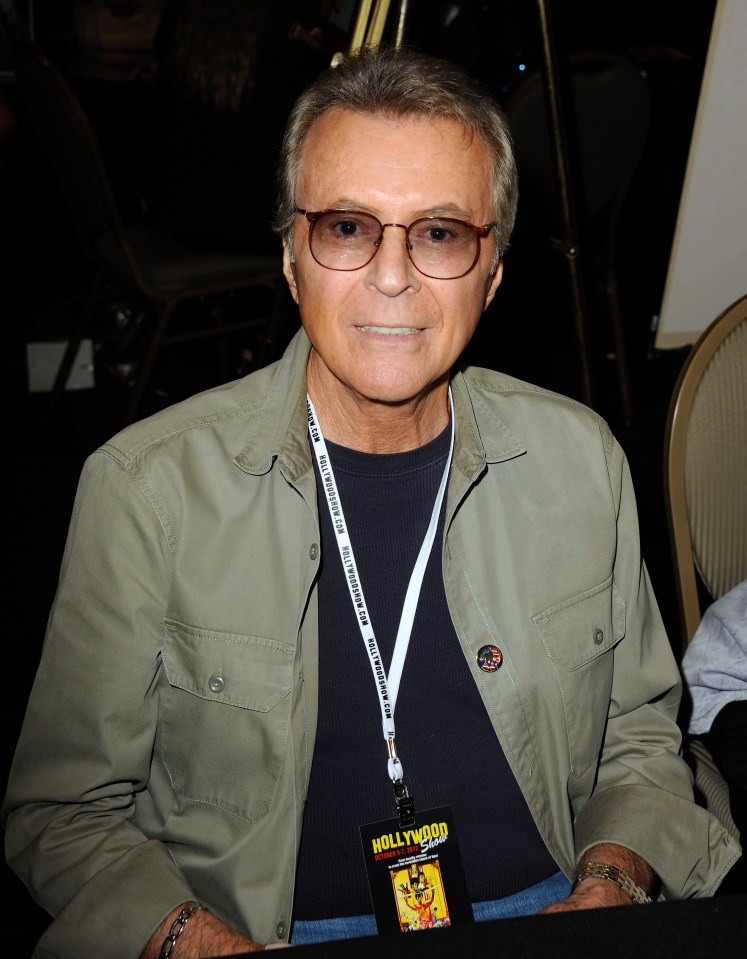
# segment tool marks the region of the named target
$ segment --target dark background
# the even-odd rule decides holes
[[[2,701],[3,741],[0,781],[4,784],[38,657],[56,580],[78,475],[84,458],[119,427],[127,391],[97,369],[96,390],[68,391],[57,409],[50,409],[48,394],[28,393],[25,344],[35,340],[64,340],[92,276],[63,200],[28,122],[13,81],[0,83],[0,94],[15,114],[15,127],[0,143],[0,314],[3,320],[2,384],[6,411],[1,452],[5,479],[2,587],[8,684]],[[663,433],[669,397],[687,351],[655,352],[651,324],[660,307],[715,0],[566,0],[551,4],[560,62],[574,49],[617,51],[633,60],[647,75],[652,105],[651,133],[620,219],[618,269],[633,387],[634,417],[627,423],[622,416],[607,318],[590,283],[587,288],[596,407],[610,421],[629,457],[638,496],[644,554],[676,653],[681,647],[661,481]],[[466,355],[471,362],[500,369],[578,398],[581,394],[566,270],[561,257],[523,236],[521,207],[518,228],[505,262],[505,281]],[[147,195],[153,159],[152,73],[147,52],[112,60],[82,48],[75,33],[72,1],[35,0],[37,41],[68,77],[83,102],[101,143],[121,205],[136,213]],[[415,2],[410,43],[461,62],[506,100],[525,72],[539,65],[541,45],[535,4],[528,1],[467,3],[459,29],[444,30],[440,19],[447,4]],[[217,372],[209,346],[160,361],[145,411],[151,411],[216,382]],[[0,941],[8,941],[13,955],[28,954],[46,921],[15,878],[4,869],[5,907]],[[308,29],[318,23],[318,3],[297,4],[299,16]],[[245,342],[231,343],[237,374]],[[111,318],[101,317],[103,331]]]

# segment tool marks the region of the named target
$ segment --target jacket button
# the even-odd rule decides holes
[[[604,640],[604,631],[599,627],[595,627],[593,633],[593,640],[596,645],[601,645]]]
[[[209,678],[209,688],[212,693],[220,693],[224,690],[225,684],[224,678],[219,674],[215,674]]]
[[[309,552],[309,556],[311,560],[315,560],[317,558],[319,550],[318,545],[319,544],[313,543],[310,548]]]
[[[278,939],[284,939],[286,934],[286,923],[283,921],[279,921],[276,927],[276,934]]]

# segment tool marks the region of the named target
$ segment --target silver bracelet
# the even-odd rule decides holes
[[[634,904],[651,904],[653,901],[639,884],[628,874],[612,864],[600,862],[585,862],[577,868],[575,885],[588,878],[602,878],[615,884],[629,897]]]
[[[173,949],[176,942],[183,932],[189,920],[194,913],[201,909],[205,909],[205,907],[193,900],[185,905],[174,920],[164,941],[159,955],[159,959],[168,959],[172,954]]]

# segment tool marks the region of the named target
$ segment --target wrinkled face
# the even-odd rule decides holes
[[[500,282],[501,267],[491,276],[489,272],[496,242],[492,233],[480,241],[480,256],[474,268],[461,279],[430,279],[417,271],[406,253],[404,229],[386,228],[377,255],[363,268],[348,272],[329,270],[313,260],[309,246],[310,223],[299,214],[293,229],[293,259],[285,249],[284,271],[313,347],[312,358],[318,378],[333,400],[348,392],[358,400],[400,404],[446,386],[449,371],[467,343]],[[396,119],[335,109],[322,116],[311,129],[305,145],[297,192],[297,205],[305,210],[352,209],[373,213],[382,223],[410,224],[416,218],[432,215],[450,216],[478,225],[492,223],[491,164],[487,148],[478,139],[466,140],[462,127],[454,121],[408,117]]]

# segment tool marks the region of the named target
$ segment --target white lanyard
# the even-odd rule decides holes
[[[402,766],[396,752],[394,714],[399,686],[425,571],[435,538],[442,505],[447,485],[454,444],[454,416],[451,392],[449,388],[451,431],[449,453],[434,505],[429,525],[410,578],[388,675],[384,667],[370,619],[328,451],[311,399],[307,394],[309,432],[334,530],[353,606],[372,669],[380,702],[383,730],[388,752],[388,773],[395,786],[395,794],[400,797],[395,784],[402,784],[403,774]]]

